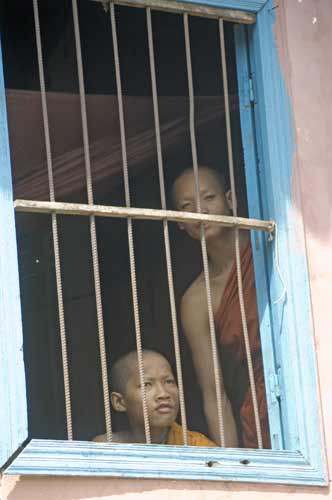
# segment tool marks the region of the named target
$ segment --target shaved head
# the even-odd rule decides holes
[[[226,186],[226,182],[223,173],[215,168],[208,166],[203,165],[199,165],[198,168],[199,174],[205,171],[211,174],[214,178],[217,185],[221,187],[224,193],[227,191]],[[188,176],[194,176],[194,170],[192,166],[191,166],[184,169],[179,175],[174,182],[171,189],[171,200],[172,204],[177,210],[177,187],[179,184],[181,179]]]
[[[179,409],[179,397],[177,384],[168,360],[162,355],[152,350],[142,350],[144,370],[144,382],[140,377],[137,352],[132,351],[120,358],[114,365],[111,371],[111,400],[113,410],[127,415],[131,436],[139,436],[138,442],[145,442],[145,408],[148,414],[151,436],[156,435],[164,439],[168,430],[175,420]],[[143,406],[143,398],[145,398],[145,403]]]
[[[111,385],[111,390],[123,394],[125,390],[127,382],[133,374],[138,368],[138,360],[137,351],[131,351],[121,357],[116,361],[111,369],[110,375]],[[144,349],[142,351],[144,362],[144,358],[150,355],[153,356],[158,356],[164,359],[167,359],[157,352],[152,350]]]

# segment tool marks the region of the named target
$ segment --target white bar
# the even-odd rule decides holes
[[[141,388],[145,435],[147,444],[151,444],[151,436],[145,386],[144,367],[142,347],[141,329],[138,296],[135,259],[134,241],[132,219],[128,217],[127,221],[128,241],[130,272],[132,292],[133,307],[135,330],[137,352],[139,375]],[[118,45],[116,19],[114,6],[111,2],[110,7],[110,16],[112,32],[113,47],[118,103],[121,143],[123,174],[126,207],[129,208],[131,204],[130,199],[130,191],[128,167],[124,112],[123,102],[119,52]]]
[[[177,1],[173,0],[116,0],[112,2],[113,4],[139,8],[149,8],[155,10],[170,12],[178,14],[186,14],[216,19],[222,19],[229,22],[244,24],[254,24],[256,20],[256,15],[248,12],[239,10],[225,9],[221,7],[217,7]],[[103,0],[92,0],[104,5],[106,10],[110,2]]]
[[[257,230],[266,232],[272,235],[275,230],[275,222],[247,218],[196,213],[167,210],[142,208],[124,207],[105,205],[93,205],[73,203],[41,201],[18,199],[14,201],[14,207],[17,212],[46,213],[55,213],[65,215],[98,216],[103,217],[136,219],[160,221],[165,220],[176,222],[201,222],[219,224],[223,226],[249,230]]]
[[[95,292],[97,319],[98,335],[101,367],[101,371],[105,417],[105,421],[107,440],[112,442],[112,430],[111,413],[110,396],[108,382],[108,375],[103,313],[99,265],[97,237],[96,230],[95,217],[91,213],[90,220],[90,231],[91,249]],[[84,80],[82,57],[80,37],[79,20],[77,4],[77,0],[72,0],[73,19],[74,27],[76,53],[79,87],[83,141],[86,176],[86,182],[88,202],[92,206],[94,202],[93,197],[93,190],[88,128]]]
[[[235,229],[235,253],[239,300],[245,348],[248,367],[249,378],[255,421],[257,436],[258,448],[262,449],[263,445],[260,419],[255,380],[250,345],[248,327],[244,299],[242,274],[241,265],[241,252],[239,238],[239,228]],[[221,53],[222,73],[224,93],[225,110],[227,145],[230,178],[232,199],[233,215],[237,217],[237,200],[234,168],[232,138],[231,121],[229,103],[228,82],[226,56],[223,21],[219,20],[220,47]]]
[[[204,278],[206,290],[207,308],[211,345],[213,369],[215,384],[216,402],[218,418],[220,441],[221,446],[225,448],[225,441],[224,418],[223,412],[224,394],[221,389],[222,385],[222,372],[220,368],[213,310],[208,258],[204,227],[203,223],[200,226],[200,237],[202,254]],[[191,146],[193,162],[193,169],[195,182],[197,210],[201,214],[198,162],[195,126],[195,116],[194,87],[191,56],[189,21],[188,15],[185,13],[183,17],[184,25],[185,44],[186,50],[186,56],[190,110],[189,114],[190,128]]]
[[[170,243],[168,222],[165,218],[163,222],[165,251],[166,263],[168,282],[172,327],[176,365],[176,370],[178,383],[179,393],[180,411],[184,446],[188,445],[187,421],[182,370],[181,353],[178,330],[177,311],[175,296],[172,264],[171,247]],[[163,210],[167,209],[166,200],[166,192],[164,178],[164,171],[162,150],[159,113],[158,98],[153,37],[153,31],[151,11],[148,7],[146,12],[148,41],[153,103],[157,152],[159,180],[160,187],[161,205]]]
[[[66,418],[67,434],[68,440],[73,440],[72,410],[71,405],[71,394],[68,357],[66,327],[64,308],[62,280],[61,265],[57,219],[56,213],[52,213],[52,227],[54,258],[57,297],[60,337],[62,360],[64,384],[64,393]],[[33,0],[36,41],[41,97],[43,122],[47,164],[49,193],[51,202],[55,202],[53,172],[53,167],[47,103],[46,96],[46,90],[44,74],[44,68],[38,5],[38,0]]]

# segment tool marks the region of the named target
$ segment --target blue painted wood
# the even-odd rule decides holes
[[[178,0],[182,2],[199,4],[203,5],[207,5],[225,8],[238,10],[242,10],[257,13],[263,7],[267,0]]]
[[[255,109],[258,126],[258,152],[261,166],[260,171],[260,181],[263,198],[263,209],[264,217],[268,214],[276,220],[278,228],[278,241],[281,272],[289,292],[286,300],[272,307],[272,313],[276,337],[276,349],[278,362],[282,367],[283,380],[288,382],[283,384],[283,392],[284,396],[281,400],[283,419],[285,423],[284,430],[285,443],[288,448],[299,449],[299,433],[296,416],[297,412],[297,401],[294,395],[296,387],[290,360],[295,353],[293,347],[284,342],[289,339],[288,332],[293,322],[289,299],[292,295],[290,279],[290,274],[286,271],[289,255],[288,239],[289,239],[287,211],[291,204],[290,181],[291,164],[294,144],[288,144],[286,137],[293,137],[293,132],[291,124],[290,105],[284,83],[281,78],[279,62],[275,54],[274,40],[266,26],[273,23],[274,19],[273,12],[267,9],[262,15],[266,18],[266,22],[256,27],[252,34],[252,44],[257,48],[253,52],[252,63],[255,81],[257,82],[257,104]],[[275,263],[271,257],[269,261],[270,273],[270,291],[272,299],[277,299],[282,292],[281,282],[275,271]],[[267,48],[273,49],[272,56],[267,57]],[[262,44],[262,40],[269,44],[266,48]],[[288,398],[287,392],[293,396]]]
[[[5,474],[93,476],[101,476],[131,478],[177,478],[193,480],[214,480],[290,484],[309,484],[321,485],[325,484],[325,478],[305,460],[300,452],[280,452],[231,449],[165,446],[165,445],[128,445],[81,442],[34,440],[29,443],[25,449],[10,465]]]
[[[281,367],[280,371],[282,387],[281,406],[285,445],[287,449],[300,450],[307,462],[326,476],[326,466],[324,458],[324,448],[319,416],[319,408],[317,372],[311,313],[311,306],[303,222],[300,207],[294,207],[292,170],[293,154],[295,149],[291,105],[280,66],[273,31],[275,19],[274,2],[270,0],[258,14],[256,25],[248,28],[250,44],[249,46],[251,66],[256,89],[255,121],[258,146],[257,150],[259,163],[258,178],[262,195],[262,210],[264,218],[272,218],[277,222],[280,271],[286,286],[287,294],[285,300],[276,303],[284,289],[275,261],[276,240],[273,253],[267,248],[271,305],[271,313],[274,329],[277,364]]]
[[[261,341],[264,364],[264,372],[266,384],[271,442],[272,449],[283,449],[282,430],[279,400],[275,387],[277,370],[274,351],[273,328],[270,311],[271,307],[267,277],[268,272],[265,253],[266,247],[265,241],[267,236],[260,232],[252,231],[251,235],[255,272],[257,299],[260,321],[260,329]],[[250,90],[250,73],[245,26],[238,25],[234,27],[235,34],[236,56],[240,109],[242,139],[244,155],[249,214],[252,218],[263,219],[258,181],[256,144],[253,114],[252,96]],[[270,252],[273,246],[268,245]]]
[[[11,168],[7,124],[6,105],[1,48],[0,43],[0,393],[1,397],[0,412],[0,466],[4,464],[17,449],[27,437],[27,414],[24,369],[22,347],[22,330],[18,273],[14,214],[12,194]]]

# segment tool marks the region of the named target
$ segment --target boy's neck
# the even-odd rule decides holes
[[[152,444],[165,444],[166,442],[169,431],[169,427],[161,429],[150,429],[151,441]],[[146,443],[146,437],[144,429],[132,429],[127,434],[128,438],[128,442],[135,443]]]

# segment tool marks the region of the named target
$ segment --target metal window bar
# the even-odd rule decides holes
[[[215,324],[212,303],[212,298],[210,282],[209,269],[207,250],[204,228],[203,224],[200,225],[200,238],[202,254],[204,278],[205,282],[210,336],[216,396],[217,409],[219,430],[221,446],[225,448],[225,438],[223,412],[224,400],[224,391],[222,391],[223,382],[222,379],[222,373],[220,369],[218,351],[216,340]],[[195,117],[194,94],[192,66],[191,57],[190,38],[188,14],[184,14],[183,18],[184,26],[187,72],[190,107],[190,114],[189,118],[191,146],[195,184],[197,211],[201,212],[197,150],[195,130]]]
[[[132,218],[127,218],[128,239],[129,251],[130,269],[132,292],[136,340],[139,373],[142,397],[143,414],[146,442],[151,444],[151,437],[145,387],[144,369],[140,321],[137,286],[134,246]],[[123,174],[126,206],[130,207],[131,203],[130,198],[130,192],[128,168],[125,128],[121,78],[116,21],[114,5],[110,3],[110,14],[112,34],[116,80],[119,114],[121,143],[123,170]]]
[[[53,212],[51,215],[53,242],[57,296],[60,336],[64,385],[65,408],[67,433],[68,441],[73,439],[72,413],[71,410],[71,397],[67,343],[63,296],[60,253],[58,233],[57,214]],[[41,96],[43,122],[47,164],[49,191],[50,201],[54,202],[55,198],[53,172],[52,157],[47,104],[44,72],[43,57],[39,17],[38,0],[33,0],[33,5],[35,29],[36,43]]]
[[[39,20],[38,0],[33,0],[37,49],[48,172],[50,202],[42,202],[27,200],[15,200],[15,209],[19,211],[51,214],[54,246],[57,290],[64,377],[67,426],[68,439],[72,439],[72,428],[69,374],[62,290],[61,267],[56,214],[79,215],[89,216],[97,312],[98,332],[102,372],[107,440],[112,440],[112,431],[102,308],[95,217],[100,216],[127,218],[129,252],[137,348],[142,394],[145,429],[147,443],[151,442],[144,382],[144,372],[135,264],[132,222],[133,218],[163,221],[164,229],[165,247],[177,372],[180,386],[180,403],[185,445],[187,441],[187,432],[180,351],[179,347],[172,267],[168,229],[168,221],[191,221],[210,222],[235,228],[235,249],[237,274],[242,321],[259,448],[262,448],[262,440],[245,311],[243,297],[239,240],[239,229],[254,229],[273,233],[275,226],[274,221],[264,221],[237,217],[237,206],[232,149],[223,22],[219,15],[220,46],[224,88],[227,142],[233,202],[233,217],[204,214],[200,213],[198,165],[196,148],[193,79],[192,75],[188,13],[183,15],[184,23],[190,107],[190,129],[197,198],[198,213],[191,213],[166,210],[166,202],[164,182],[157,92],[154,61],[153,37],[150,6],[146,9],[156,137],[162,210],[131,208],[130,203],[130,195],[120,69],[114,3],[144,6],[148,4],[158,8],[163,1],[111,2],[110,10],[118,96],[126,207],[118,207],[94,205],[89,148],[89,144],[78,14],[76,0],[72,0],[76,51],[78,72],[88,199],[88,204],[59,203],[55,201],[51,150]],[[215,378],[219,425],[222,447],[225,443],[222,415],[221,375],[218,360],[212,305],[207,252],[203,224],[201,224],[201,240],[204,274],[206,286],[212,350]]]
[[[179,340],[176,305],[174,289],[171,252],[169,234],[168,222],[165,218],[163,221],[164,239],[167,273],[172,325],[172,329],[174,345],[177,377],[178,381],[181,419],[184,445],[188,445],[187,424],[185,401],[183,382],[181,356]],[[157,154],[159,179],[162,210],[166,210],[166,196],[164,178],[163,160],[161,142],[160,124],[159,113],[155,63],[152,22],[151,15],[151,9],[147,7],[146,11],[149,53],[153,101]]]
[[[102,379],[106,432],[107,440],[112,442],[112,429],[109,388],[108,379],[107,358],[106,354],[101,290],[98,253],[95,215],[91,214],[89,218],[93,270],[95,290],[97,317],[98,332]],[[82,125],[84,153],[86,173],[86,178],[88,201],[88,205],[93,205],[93,192],[90,157],[89,146],[89,140],[87,118],[83,69],[80,36],[79,22],[77,4],[77,0],[72,0],[72,4],[74,28],[76,53],[79,87],[80,102]]]
[[[241,268],[241,257],[239,237],[239,229],[235,228],[235,248],[236,268],[241,316],[246,355],[248,367],[249,379],[251,391],[257,436],[258,446],[259,450],[263,448],[262,436],[257,397],[250,345],[244,300],[243,289],[243,284]],[[229,104],[228,83],[224,31],[223,19],[219,19],[219,27],[220,41],[221,57],[223,81],[225,109],[227,144],[228,158],[230,178],[233,211],[233,215],[237,217],[237,201],[235,179],[233,156],[231,126]]]
[[[188,14],[201,17],[205,17],[215,19],[223,19],[230,22],[245,24],[253,24],[256,20],[256,15],[247,11],[228,9],[222,7],[207,5],[200,5],[196,3],[184,2],[176,0],[113,0],[112,4],[140,8],[150,8],[150,9],[179,14]],[[107,11],[109,4],[109,0],[91,0],[102,4]]]
[[[15,199],[14,206],[17,212],[42,213],[55,213],[64,215],[101,216],[99,217],[122,218],[161,221],[165,219],[175,222],[199,222],[218,224],[225,227],[239,228],[245,230],[256,230],[265,232],[272,236],[275,231],[276,226],[274,220],[265,220],[237,217],[191,212],[130,207],[125,207],[106,205],[92,205],[76,203],[39,201],[35,200]]]

